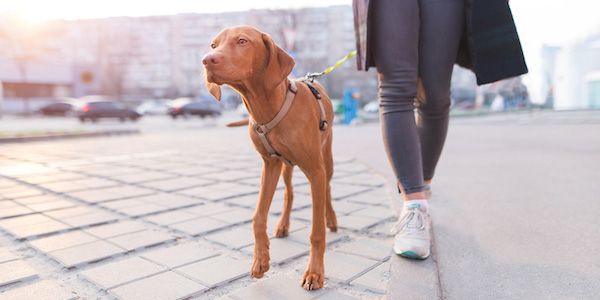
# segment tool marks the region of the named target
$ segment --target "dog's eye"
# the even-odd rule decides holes
[[[210,47],[213,49],[214,49],[218,46],[214,43],[212,43]]]
[[[238,44],[243,45],[247,43],[248,41],[245,39],[242,38],[238,40]]]

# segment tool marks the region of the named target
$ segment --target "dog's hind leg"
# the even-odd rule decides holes
[[[294,195],[293,194],[292,178],[293,172],[293,166],[284,165],[282,175],[285,185],[284,200],[283,211],[281,215],[280,220],[275,228],[274,237],[280,238],[288,236],[289,232],[290,224],[290,215],[292,207]]]
[[[326,223],[328,228],[333,232],[337,232],[337,220],[335,212],[332,205],[331,193],[330,186],[330,182],[333,176],[333,166],[334,166],[331,147],[332,141],[332,136],[330,132],[325,145],[323,149],[323,157],[325,166],[326,174]]]
[[[263,165],[259,195],[258,201],[253,218],[253,227],[255,239],[254,258],[251,270],[251,276],[255,278],[259,278],[263,277],[264,273],[269,270],[269,239],[267,233],[267,221],[268,213],[281,171],[282,163],[278,158],[263,158]]]

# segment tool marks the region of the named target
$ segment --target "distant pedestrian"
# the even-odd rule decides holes
[[[526,73],[527,69],[518,37],[507,0],[353,0],[354,17],[357,42],[357,61],[359,70],[366,70],[370,67],[376,67],[378,72],[380,113],[384,146],[404,200],[403,209],[399,220],[394,229],[396,236],[393,250],[399,255],[410,258],[425,259],[430,256],[429,212],[430,184],[445,142],[449,122],[450,98],[450,82],[454,63],[475,71],[478,84],[484,84]],[[418,113],[416,121],[414,111],[415,107]]]

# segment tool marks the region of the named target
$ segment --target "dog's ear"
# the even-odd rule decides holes
[[[292,71],[295,63],[291,56],[282,49],[276,45],[270,35],[263,33],[263,41],[269,53],[269,58],[267,64],[265,76],[265,83],[267,90],[273,89],[283,81]]]
[[[219,85],[215,83],[210,83],[212,82],[205,81],[206,86],[209,92],[219,101],[221,100],[221,90]]]

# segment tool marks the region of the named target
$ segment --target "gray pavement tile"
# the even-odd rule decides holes
[[[248,208],[253,208],[256,206],[258,195],[256,194],[251,194],[249,195],[244,195],[237,197],[235,197],[225,200],[225,203]]]
[[[113,222],[117,220],[117,216],[111,213],[102,211],[96,211],[89,214],[74,216],[66,218],[59,219],[64,223],[65,223],[73,227],[79,227],[96,225]]]
[[[65,267],[68,268],[74,267],[78,265],[91,263],[105,259],[121,253],[125,252],[125,249],[116,246],[105,241],[99,241],[91,243],[84,244],[47,253],[52,258],[57,261]]]
[[[321,289],[313,291],[308,291],[301,287],[299,278],[293,278],[283,275],[277,275],[277,276],[259,279],[258,282],[249,286],[236,291],[228,295],[231,299],[240,300],[253,300],[257,299],[272,300],[278,300],[282,299],[293,300],[307,300],[319,298],[321,296],[327,296],[329,291],[325,289]],[[321,299],[328,299],[325,297]]]
[[[370,172],[363,172],[365,173],[353,174],[346,176],[336,177],[331,181],[335,183],[345,184],[365,186],[374,187],[380,187],[385,185],[386,181],[384,177],[374,174]]]
[[[310,245],[310,236],[311,228],[310,224],[304,226],[298,230],[294,230],[290,231],[289,236],[285,238],[296,241],[295,242],[301,243],[306,245]],[[340,232],[332,232],[327,228],[326,235],[326,241],[327,245],[333,244],[343,240],[349,237],[345,234]]]
[[[154,181],[170,179],[176,177],[173,175],[161,172],[149,171],[144,171],[143,173],[127,174],[115,176],[111,176],[111,179],[131,184],[138,184],[140,183]]]
[[[3,248],[0,248],[0,263],[2,263],[19,259],[19,257],[8,250]]]
[[[388,207],[392,203],[390,199],[390,193],[387,187],[378,187],[380,188],[375,188],[360,194],[355,195],[345,198],[348,202],[363,204],[384,206]],[[397,191],[392,191],[397,197],[401,198]]]
[[[172,224],[181,222],[197,218],[199,216],[185,211],[176,210],[152,215],[142,218],[145,220],[152,223],[163,226],[167,226]]]
[[[251,228],[245,227],[234,227],[234,228],[227,230],[220,231],[206,236],[206,239],[210,240],[234,249],[239,249],[254,244],[254,234]]]
[[[272,264],[279,264],[284,263],[290,260],[309,254],[310,248],[308,245],[295,242],[293,239],[283,238],[270,238],[270,244],[269,248],[270,262]],[[254,251],[254,244],[246,247],[240,250],[248,254],[252,255]]]
[[[353,255],[332,251],[326,251],[324,259],[325,269],[325,275],[326,279],[330,279],[337,282],[346,282],[371,269],[380,262],[377,261]]]
[[[101,165],[101,168],[97,169],[91,169],[87,167],[80,170],[79,171],[83,173],[95,176],[106,177],[111,177],[117,174],[122,175],[137,174],[146,172],[142,169],[131,167],[116,166],[111,164],[107,164],[105,165]]]
[[[25,281],[37,278],[38,274],[36,270],[23,260],[15,260],[1,263],[0,264],[0,286],[4,286],[21,281]]]
[[[128,207],[117,210],[119,213],[127,215],[131,217],[137,217],[151,214],[170,210],[170,208],[163,206],[155,204],[149,203],[144,203],[144,204],[136,206]]]
[[[346,198],[350,196],[366,192],[372,189],[372,187],[368,187],[356,185],[348,184],[344,184],[332,181],[330,185],[331,185],[331,196],[333,200],[337,200]]]
[[[212,215],[211,218],[232,224],[239,224],[251,222],[253,218],[254,210],[245,208],[234,208],[233,210]]]
[[[1,208],[0,209],[0,219],[11,217],[23,216],[26,215],[31,214],[36,212],[32,210],[24,206],[23,206],[16,204],[11,200],[7,200],[5,201],[0,201],[0,203],[5,202],[9,202],[14,205],[11,206],[5,205],[0,204]]]
[[[386,261],[372,270],[371,270],[350,282],[351,285],[359,286],[363,287],[369,291],[381,294],[385,294],[387,289],[387,285],[389,278],[391,261]]]
[[[354,300],[375,299],[380,299],[380,297],[373,297],[370,295],[365,295],[365,294],[354,296],[347,295],[339,292],[334,291],[330,291],[332,292],[327,293],[322,296],[318,297],[318,299],[333,300]]]
[[[27,186],[25,186],[20,185],[13,187],[0,189],[0,195],[1,195],[5,198],[12,199],[16,199],[29,197],[42,195],[45,193],[41,191]]]
[[[43,215],[51,217],[58,220],[71,217],[92,214],[96,212],[94,208],[86,206],[78,206],[76,207],[68,208],[57,210],[46,212],[43,213]]]
[[[351,214],[349,215],[337,217],[338,225],[339,228],[356,231],[359,232],[363,232],[376,225],[382,222],[383,220],[378,218],[368,217]]]
[[[154,275],[166,271],[166,268],[154,263],[139,257],[134,257],[122,260],[79,272],[78,276],[79,276],[97,285],[104,290],[110,289],[120,285],[126,284],[135,280]]]
[[[127,234],[107,239],[108,241],[121,247],[129,251],[146,248],[160,244],[166,243],[175,240],[175,237],[168,233],[158,231],[154,230],[146,230],[144,231],[140,231]]]
[[[66,208],[78,206],[76,204],[70,201],[62,199],[57,200],[45,202],[43,203],[39,203],[27,204],[26,206],[32,210],[38,212],[42,212],[61,209]]]
[[[132,186],[121,185],[116,187],[106,188],[99,190],[88,190],[79,192],[69,193],[70,196],[74,197],[86,202],[91,203],[95,203],[119,199],[138,197],[148,195],[155,193],[154,191],[148,189]]]
[[[42,252],[49,252],[83,244],[93,242],[98,240],[97,238],[80,231],[74,231],[52,236],[28,242],[31,246],[38,250]]]
[[[171,299],[176,300],[181,299],[185,299],[197,293],[201,293],[209,289],[205,286],[173,272],[166,272],[146,278],[109,290],[109,292],[123,300],[158,300]]]
[[[80,298],[75,293],[67,291],[67,290],[58,284],[50,280],[44,280],[24,286],[5,291],[0,294],[0,300],[21,300],[25,299],[46,300],[74,300]]]
[[[393,239],[388,239],[384,240],[372,238],[360,238],[356,240],[345,244],[336,249],[337,252],[347,253],[357,255],[368,258],[381,261],[385,260],[389,258],[392,252]]]
[[[18,178],[21,180],[28,183],[37,185],[49,183],[69,181],[75,181],[90,178],[76,173],[65,172],[61,172],[57,171],[57,172],[46,173],[42,174],[36,174],[29,176]]]
[[[141,184],[141,185],[149,188],[156,189],[163,191],[168,192],[184,189],[204,186],[215,183],[215,180],[211,180],[207,179],[190,177],[176,177],[178,178],[167,179],[169,180],[154,181],[146,183]]]
[[[340,164],[335,164],[334,166],[334,170],[339,173],[359,173],[369,171],[369,169],[367,165],[354,161],[349,161],[351,162]]]
[[[141,254],[141,256],[156,263],[164,266],[170,269],[172,269],[195,262],[219,255],[215,250],[205,247],[198,243],[191,243],[189,244],[181,244]]]
[[[222,213],[234,210],[237,208],[223,204],[217,203],[206,203],[206,204],[193,207],[184,209],[183,211],[194,214],[198,216],[213,216],[213,215]]]
[[[133,198],[135,199],[114,200],[112,200],[100,203],[97,205],[99,206],[107,208],[111,210],[115,210],[115,211],[126,208],[138,206],[146,204],[146,202],[140,200]]]
[[[35,238],[40,236],[54,233],[71,228],[71,227],[63,223],[51,220],[46,222],[27,225],[17,227],[9,228],[6,230],[18,239],[26,239]]]
[[[79,180],[71,181],[66,181],[40,184],[40,186],[44,188],[52,191],[58,193],[71,193],[81,191],[86,191],[96,189],[101,189],[118,185],[118,183],[113,181],[97,178],[88,178]]]
[[[26,198],[16,199],[15,202],[17,202],[23,205],[29,205],[45,203],[57,201],[64,200],[64,198],[51,194],[44,194],[44,195],[28,197]]]
[[[344,200],[340,200],[336,201],[332,201],[332,205],[334,210],[336,214],[336,216],[340,216],[353,213],[367,208],[372,207],[364,204],[354,203]]]
[[[197,199],[168,193],[158,193],[150,195],[137,198],[135,199],[139,200],[171,208],[177,208],[195,205],[205,203]]]
[[[372,206],[365,209],[357,211],[352,213],[352,215],[370,217],[374,218],[378,218],[382,220],[385,220],[393,218],[396,216],[395,212],[390,208],[388,207],[376,206]]]
[[[232,225],[228,223],[206,217],[194,219],[170,225],[169,228],[171,228],[194,236],[208,233],[214,231],[231,227]]]
[[[205,284],[210,287],[214,287],[240,278],[245,276],[249,276],[252,260],[248,258],[237,259],[222,255],[194,263],[175,269],[178,272]],[[217,272],[214,270],[220,270]]]
[[[99,238],[104,239],[123,235],[135,232],[146,230],[147,228],[145,225],[139,222],[129,221],[120,221],[115,223],[98,226],[93,227],[85,229],[83,231]]]

